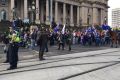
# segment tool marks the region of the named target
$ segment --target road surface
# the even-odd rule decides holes
[[[39,61],[38,59],[34,59],[24,60],[20,61],[18,65],[18,69],[14,70],[7,71],[6,68],[10,66],[8,64],[0,63],[0,80],[119,80],[120,78],[120,48],[111,48],[109,49],[99,50],[93,51],[83,52],[71,54],[67,54],[55,56],[51,56],[45,57],[47,59],[44,61]]]

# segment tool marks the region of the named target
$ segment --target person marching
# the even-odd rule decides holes
[[[61,31],[58,36],[58,49],[59,51],[62,45],[62,50],[64,50],[65,40],[65,38],[64,33],[63,35]]]
[[[73,37],[72,34],[69,30],[67,33],[67,39],[69,50],[70,52],[71,50],[72,41]]]
[[[8,50],[9,48],[9,53],[8,58],[9,56],[9,61],[10,67],[6,70],[10,70],[15,69],[17,68],[18,58],[18,52],[20,39],[19,35],[17,31],[13,31],[11,34],[11,38],[9,46]]]

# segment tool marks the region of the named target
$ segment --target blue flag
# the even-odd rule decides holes
[[[58,32],[59,30],[59,24],[54,28],[54,32]]]
[[[87,32],[92,32],[90,33],[94,32],[94,29],[91,27],[90,26],[87,30]]]
[[[105,24],[103,24],[102,27],[103,30],[111,30],[110,26],[109,26]]]

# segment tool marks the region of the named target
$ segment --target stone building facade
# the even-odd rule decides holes
[[[53,21],[60,24],[69,24],[71,26],[81,26],[79,25],[86,26],[92,24],[102,24],[104,21],[106,17],[107,19],[108,13],[108,0],[0,0],[0,20],[12,20],[14,16],[14,18],[20,17],[22,19],[28,19],[37,23],[44,23],[48,24]]]

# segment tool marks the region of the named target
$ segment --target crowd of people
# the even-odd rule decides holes
[[[46,38],[48,43],[50,44],[50,46],[56,45],[58,43],[64,43],[59,45],[61,46],[62,44],[64,50],[64,48],[65,44],[69,44],[68,43],[72,45],[72,44],[74,45],[75,44],[79,44],[84,46],[89,45],[89,46],[94,45],[98,46],[103,45],[110,43],[110,34],[108,34],[109,29],[103,30],[99,30],[92,26],[93,27],[89,27],[81,30],[75,30],[71,31],[67,29],[64,30],[64,34],[63,31],[58,28],[58,30],[54,30],[54,28],[51,32],[50,29],[45,29],[44,27],[41,29],[40,29],[36,26],[31,26],[30,30],[26,29],[28,30],[25,30],[21,29],[20,33],[21,41],[22,39],[21,44],[21,46],[27,47],[28,49],[28,47],[32,49],[34,49],[34,48],[37,44],[38,35],[40,35],[40,33],[44,31],[48,36],[47,37],[49,38]],[[59,47],[58,48],[59,50]]]
[[[44,27],[43,25],[40,29],[38,26],[34,26],[32,25],[29,29],[28,27],[22,28],[18,30],[14,30],[11,26],[9,34],[6,34],[6,32],[3,36],[2,34],[2,38],[5,45],[5,46],[4,50],[6,54],[7,53],[6,57],[6,61],[4,62],[9,62],[10,64],[10,68],[8,69],[15,69],[17,68],[18,56],[18,51],[19,47],[23,47],[28,48],[32,50],[34,50],[36,46],[39,46],[39,60],[45,60],[43,56],[44,54],[44,52],[48,52],[49,51],[48,46],[49,44],[51,46],[58,45],[58,50],[62,49],[63,51],[66,45],[67,46],[69,51],[71,51],[72,47],[70,46],[78,44],[82,46],[101,46],[110,45],[111,41],[111,36],[110,38],[109,30],[111,30],[111,29],[108,25],[104,24],[105,25],[99,26],[100,29],[97,28],[93,26],[88,27],[81,30],[72,30],[66,29],[66,28],[65,24],[61,30],[59,25],[58,25],[53,29],[51,29],[51,26],[49,29]]]

